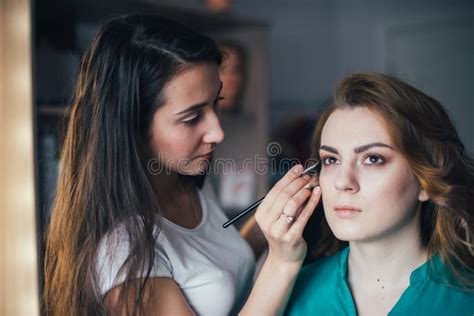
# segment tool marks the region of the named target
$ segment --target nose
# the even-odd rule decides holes
[[[206,131],[203,138],[203,142],[212,144],[216,144],[221,143],[224,139],[224,132],[221,126],[220,120],[218,116],[214,113],[213,113],[209,115],[208,120]]]
[[[338,169],[336,176],[335,183],[335,187],[337,190],[352,193],[358,192],[360,188],[357,177],[357,172],[352,165],[348,163],[349,164],[341,164]]]

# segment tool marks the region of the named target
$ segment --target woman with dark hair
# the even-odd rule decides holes
[[[319,119],[313,138],[313,157],[321,161],[319,177],[325,216],[323,229],[326,233],[317,247],[319,252],[328,256],[304,267],[297,280],[286,311],[290,315],[469,315],[474,314],[474,250],[473,239],[474,217],[474,161],[465,150],[447,113],[436,100],[394,77],[376,74],[353,74],[341,81],[335,91],[333,102]]]
[[[62,154],[63,160],[47,237],[45,261],[44,311],[49,315],[89,315],[108,314],[219,315],[236,314],[247,298],[252,282],[255,261],[251,249],[234,227],[223,231],[221,224],[228,220],[218,205],[204,177],[215,146],[225,138],[218,118],[218,106],[222,85],[217,71],[223,57],[212,40],[177,23],[155,16],[126,16],[108,21],[100,30],[82,61]],[[252,296],[263,299],[275,286],[272,271],[279,267],[280,274],[289,275],[284,268],[288,255],[294,253],[294,245],[275,239],[269,241],[272,252]],[[311,192],[304,188],[310,180],[290,171],[272,192],[274,198],[284,194],[284,199],[297,195],[290,210],[300,208],[307,200]],[[317,201],[317,193],[303,210],[304,215],[295,222],[294,235],[299,236]],[[250,313],[258,313],[261,299],[251,299],[245,309]],[[284,205],[278,205],[274,209],[281,214]],[[297,250],[301,252],[302,242]]]

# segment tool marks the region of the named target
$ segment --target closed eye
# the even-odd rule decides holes
[[[195,111],[194,110],[194,115],[190,116],[182,121],[182,123],[186,124],[191,126],[196,124],[199,122],[203,115],[203,109],[202,107]],[[223,99],[223,97],[220,97],[216,98],[213,104],[213,108],[216,113],[219,109],[218,104],[219,106],[219,101]]]
[[[198,111],[193,115],[181,121],[185,124],[188,125],[194,125],[199,122],[199,121],[202,116],[202,111]]]

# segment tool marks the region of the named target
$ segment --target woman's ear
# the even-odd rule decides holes
[[[418,196],[418,200],[422,202],[428,201],[430,198],[429,194],[422,188],[421,189]]]

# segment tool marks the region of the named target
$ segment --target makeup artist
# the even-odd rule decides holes
[[[47,315],[145,314],[150,315],[226,315],[238,313],[248,296],[252,282],[255,260],[251,249],[235,228],[223,230],[222,225],[227,219],[219,207],[205,178],[215,146],[225,138],[217,115],[222,85],[217,71],[223,57],[213,41],[174,22],[154,16],[125,16],[107,22],[100,30],[82,61],[63,148],[63,161],[48,232],[45,265],[44,309]],[[258,212],[264,232],[269,239],[270,253],[245,308],[248,313],[258,314],[262,307],[282,306],[289,288],[279,288],[281,283],[290,285],[307,249],[300,235],[320,196],[318,189],[308,190],[309,176],[300,176],[303,166],[296,166],[270,192]]]

